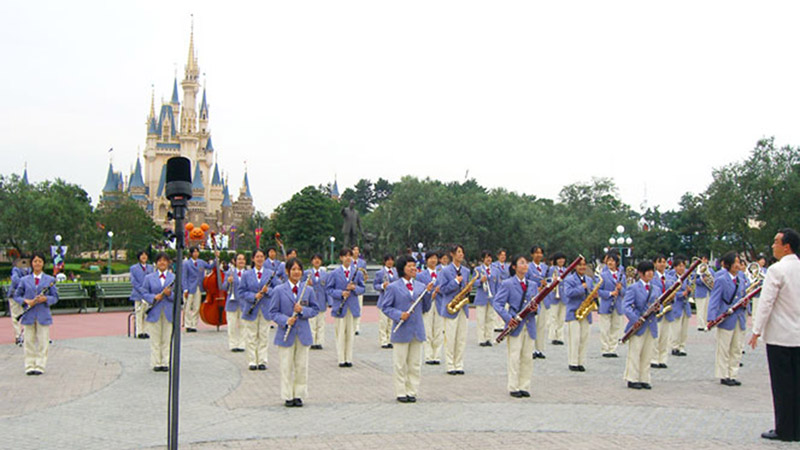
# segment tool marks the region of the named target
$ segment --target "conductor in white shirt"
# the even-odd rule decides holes
[[[762,433],[762,438],[786,441],[800,441],[800,260],[797,255],[800,244],[800,235],[794,230],[788,228],[780,230],[776,235],[772,247],[774,257],[779,261],[770,267],[765,278],[753,326],[753,334],[750,340],[751,347],[755,348],[759,338],[763,337],[766,344],[775,418],[775,429]]]

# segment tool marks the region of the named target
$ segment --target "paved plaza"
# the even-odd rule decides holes
[[[744,355],[739,387],[722,386],[714,376],[714,335],[691,329],[687,357],[670,357],[668,369],[653,369],[653,391],[628,390],[622,378],[626,347],[620,348],[620,359],[600,358],[598,326],[592,326],[586,373],[568,372],[565,346],[547,346],[547,360],[535,360],[531,398],[515,399],[506,392],[506,344],[487,348],[477,346],[476,331],[471,320],[465,363],[466,376],[446,376],[444,366],[423,366],[422,382],[416,405],[396,403],[392,383],[391,350],[379,349],[376,322],[369,320],[356,340],[353,368],[337,367],[332,325],[328,327],[325,349],[310,352],[308,397],[303,408],[285,408],[280,397],[278,354],[271,344],[267,372],[249,372],[242,354],[227,351],[226,332],[209,329],[183,336],[180,439],[183,447],[201,449],[223,448],[248,449],[275,447],[298,449],[371,448],[498,448],[511,446],[545,448],[799,448],[791,444],[767,442],[758,435],[772,427],[773,417],[764,345]],[[23,350],[11,344],[0,344],[0,448],[99,449],[161,447],[166,441],[168,375],[149,370],[149,341],[113,335],[57,339],[52,343],[46,375],[37,377],[23,375]],[[122,313],[71,316],[86,321],[108,318],[119,322],[119,333],[125,333]],[[0,332],[10,334],[9,318],[0,318]],[[67,319],[56,315],[54,328]],[[374,318],[374,307],[368,307],[370,319]]]

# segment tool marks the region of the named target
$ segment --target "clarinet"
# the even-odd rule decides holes
[[[174,278],[169,284],[162,289],[161,294],[163,295],[166,290],[171,288],[172,287],[174,283]],[[155,302],[145,311],[145,315],[148,315],[152,309],[156,306],[157,301],[153,301]]]
[[[347,299],[343,298],[337,311],[337,315],[340,316],[342,315],[344,307],[345,304]],[[353,283],[355,279],[358,272],[358,269],[353,269],[353,274],[351,278],[347,280],[348,282],[347,284]]]
[[[261,300],[261,299],[257,299],[248,311],[248,315],[253,313],[253,312],[258,305]],[[271,283],[277,272],[278,271],[273,271],[271,275],[265,284],[264,287],[268,287]],[[259,291],[263,293],[264,293],[263,288]],[[264,297],[262,294],[262,300]]]
[[[305,291],[311,281],[311,275],[310,273],[308,279],[303,288],[298,299],[298,302],[302,302]],[[288,337],[293,326],[287,322],[287,325],[283,340],[286,341]],[[300,313],[294,312],[291,318],[297,318]]]
[[[48,285],[47,286],[43,286],[41,290],[36,294],[34,298],[38,297],[44,294],[44,292],[48,290],[55,285],[55,280]],[[34,308],[32,307],[27,307],[24,312],[17,316],[15,320],[18,322],[30,311]]]

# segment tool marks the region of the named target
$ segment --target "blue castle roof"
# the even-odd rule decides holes
[[[164,191],[166,182],[166,164],[164,164],[161,171],[157,193],[157,196],[160,197],[164,195]]]
[[[141,165],[140,160],[137,158],[135,169],[129,183],[129,190],[132,188],[136,188],[145,187],[143,180]]]
[[[177,78],[175,78],[174,81],[173,91],[172,96],[171,103],[175,104],[179,104],[178,90],[177,83]]]

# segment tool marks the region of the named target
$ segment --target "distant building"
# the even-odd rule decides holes
[[[237,200],[233,201],[228,188],[228,179],[222,177],[214,156],[216,150],[213,145],[209,125],[209,106],[204,86],[198,110],[197,105],[197,95],[200,89],[199,78],[200,71],[194,47],[192,29],[184,78],[180,84],[183,95],[183,104],[179,97],[177,77],[175,78],[170,103],[162,103],[157,116],[154,106],[154,93],[151,94],[151,107],[146,123],[146,141],[144,153],[144,164],[137,158],[134,169],[127,179],[110,164],[100,203],[112,201],[121,193],[125,193],[138,202],[151,216],[155,222],[165,228],[169,227],[167,216],[169,201],[165,198],[166,170],[166,161],[173,156],[183,156],[192,160],[193,194],[189,204],[187,220],[196,224],[207,223],[215,230],[221,228],[228,229],[235,223],[240,223],[255,212],[246,169]]]

